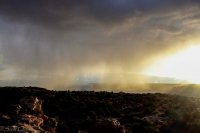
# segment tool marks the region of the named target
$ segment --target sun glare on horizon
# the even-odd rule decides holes
[[[160,59],[160,60],[155,62],[147,68],[144,72],[144,74],[150,75],[164,77],[168,77],[183,80],[192,83],[200,84],[200,45],[192,45],[176,53],[165,58]]]

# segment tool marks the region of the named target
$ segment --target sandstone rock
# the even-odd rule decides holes
[[[49,117],[43,114],[38,114],[38,118],[39,117],[41,118],[45,121],[49,119]]]
[[[28,124],[20,123],[19,123],[15,126],[18,127],[20,129],[20,133],[41,133],[45,131],[40,127],[36,126],[32,126]]]
[[[27,108],[28,110],[33,111],[37,113],[43,113],[42,108],[42,100],[41,100],[36,97],[30,96],[32,97],[26,97],[20,100],[20,104],[23,108]]]
[[[20,115],[19,120],[19,122],[29,124],[33,126],[39,126],[43,125],[44,120],[41,118],[33,115],[23,114],[25,115]]]
[[[57,124],[58,124],[57,120],[53,118],[47,117],[49,116],[44,115],[42,108],[42,100],[41,100],[36,97],[31,96],[23,98],[22,98],[19,103],[20,103],[19,106],[12,106],[11,110],[14,110],[12,111],[16,112],[11,115],[16,118],[17,122],[13,125],[11,126],[19,128],[22,133],[47,133],[45,132],[52,133],[56,133]],[[18,111],[18,110],[22,110],[23,111]]]

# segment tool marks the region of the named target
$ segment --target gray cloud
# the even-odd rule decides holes
[[[99,1],[95,0],[61,0],[57,1],[53,0],[2,0],[0,3],[0,50],[2,58],[0,65],[0,74],[3,80],[19,80],[22,85],[28,80],[32,80],[40,86],[56,87],[61,86],[65,86],[74,80],[76,76],[86,73],[92,73],[104,69],[109,72],[140,72],[144,66],[148,64],[151,58],[165,52],[176,44],[180,40],[186,38],[190,35],[198,35],[197,30],[195,25],[198,25],[200,13],[196,12],[199,10],[199,2],[196,0],[170,0],[166,1],[156,0],[103,0]]]

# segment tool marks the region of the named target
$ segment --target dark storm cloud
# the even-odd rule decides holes
[[[158,0],[56,0],[0,0],[0,13],[4,16],[13,21],[20,21],[24,22],[28,21],[33,22],[40,24],[44,26],[54,26],[58,27],[60,26],[65,27],[78,26],[75,21],[82,20],[80,19],[85,19],[85,21],[92,21],[92,19],[96,20],[105,24],[114,24],[117,22],[121,22],[126,19],[133,16],[141,15],[145,15],[152,12],[164,12],[172,10],[176,10],[184,7],[185,6],[188,8],[189,5],[199,4],[199,1],[195,0],[168,0],[164,1]]]
[[[104,0],[0,0],[0,74],[3,79],[28,81],[31,80],[39,85],[54,86],[66,85],[69,79],[76,78],[76,76],[88,71],[100,71],[105,68],[108,71],[130,71],[139,72],[145,64],[144,59],[153,57],[155,54],[162,53],[167,49],[173,46],[178,39],[182,39],[192,35],[197,35],[199,29],[197,27],[200,21],[199,5],[199,1],[195,0]],[[91,70],[94,66],[95,70]]]

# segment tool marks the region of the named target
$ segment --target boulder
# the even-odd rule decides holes
[[[16,127],[19,129],[20,129],[20,133],[41,133],[45,131],[40,127],[36,126],[32,126],[28,124],[23,123],[19,123],[16,125],[13,126]]]
[[[28,114],[23,114],[25,115],[20,115],[18,120],[20,123],[24,123],[28,124],[32,126],[42,126],[44,121],[42,118],[32,115]]]
[[[42,108],[42,103],[44,102],[36,97],[32,96],[30,97],[26,97],[20,100],[20,106],[21,104],[22,108],[25,108],[31,111],[33,111],[37,113],[43,113]]]
[[[14,105],[10,106],[10,112],[8,116],[4,116],[3,115],[2,120],[6,121],[10,121],[10,116],[12,116],[12,118],[15,118],[16,122],[10,125],[14,128],[21,129],[19,130],[23,133],[27,132],[34,133],[39,133],[43,132],[56,133],[57,125],[58,123],[56,119],[49,117],[44,114],[42,109],[42,105],[43,101],[34,96],[30,96],[20,99],[19,104],[20,105]]]

